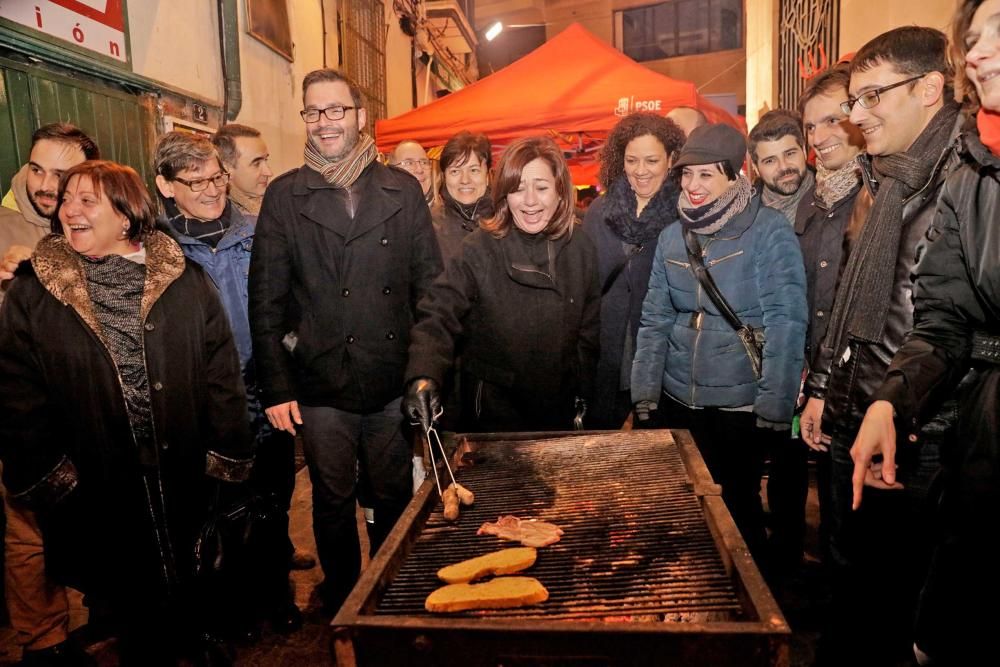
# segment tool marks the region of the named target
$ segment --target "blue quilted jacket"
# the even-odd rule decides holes
[[[686,406],[733,408],[751,406],[755,415],[772,422],[790,422],[799,389],[807,324],[806,281],[802,257],[793,228],[779,212],[763,206],[755,195],[747,207],[715,234],[699,236],[705,263],[719,288],[741,320],[756,328],[763,327],[765,337],[762,377],[755,380],[747,353],[737,336],[699,284],[690,267],[681,224],[667,226],[660,235],[641,318],[631,382],[633,403],[644,400],[659,402],[662,390]]]

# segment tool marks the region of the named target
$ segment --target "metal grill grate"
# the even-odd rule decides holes
[[[523,574],[537,578],[550,591],[548,602],[520,609],[468,612],[446,615],[454,617],[577,619],[629,621],[672,620],[738,620],[742,610],[730,576],[725,569],[675,444],[663,434],[637,432],[562,437],[541,442],[528,440],[481,443],[466,454],[456,476],[477,494],[475,506],[464,508],[457,524],[444,522],[439,502],[374,612],[381,615],[429,616],[423,606],[427,595],[442,584],[435,575],[440,567],[516,544],[491,536],[476,536],[477,527],[504,514],[551,521],[566,531],[560,542],[540,549],[536,564]]]

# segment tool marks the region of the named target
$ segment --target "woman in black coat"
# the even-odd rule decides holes
[[[594,399],[588,410],[587,426],[605,429],[620,429],[631,411],[630,377],[640,316],[659,235],[664,227],[677,219],[678,186],[675,180],[668,177],[674,155],[684,145],[685,135],[672,121],[654,113],[638,112],[623,118],[609,133],[601,158],[600,180],[607,193],[590,205],[583,222],[583,229],[597,246],[600,284],[602,288],[600,350]]]
[[[1000,572],[995,561],[1000,545],[1000,277],[1000,243],[997,222],[1000,211],[1000,80],[994,78],[1000,67],[1000,0],[967,0],[961,3],[953,23],[956,49],[964,59],[970,105],[982,105],[959,139],[960,165],[944,184],[933,226],[928,230],[914,274],[914,328],[894,357],[882,386],[875,392],[851,452],[854,463],[854,506],[861,504],[864,486],[897,486],[895,462],[910,455],[921,425],[933,414],[943,398],[956,394],[959,406],[955,435],[942,451],[941,497],[937,505],[937,524],[931,528],[937,544],[918,608],[914,648],[921,664],[960,665],[980,664],[995,652],[996,611],[962,613],[1000,597]],[[897,568],[897,562],[885,561],[886,568]]]
[[[441,151],[440,160],[441,177],[438,200],[431,208],[432,221],[444,264],[460,252],[462,242],[467,235],[479,227],[481,221],[493,216],[493,204],[488,189],[492,161],[491,144],[485,135],[462,131],[448,140]]]
[[[9,500],[36,511],[43,531],[48,575],[105,603],[118,627],[123,664],[171,664],[185,632],[192,639],[198,609],[190,603],[193,543],[218,483],[245,480],[251,467],[251,443],[238,358],[227,319],[213,285],[197,265],[187,263],[177,243],[154,229],[154,207],[136,171],[110,162],[88,161],[66,172],[61,179],[52,233],[40,242],[30,260],[19,268],[0,313],[0,449]]]
[[[566,163],[559,148],[547,138],[527,138],[512,143],[502,156],[492,194],[496,216],[471,233],[418,307],[418,321],[411,333],[404,413],[427,426],[440,406],[439,388],[458,353],[462,359],[462,429],[472,431],[568,430],[591,392],[598,353],[600,299],[595,248],[587,236],[574,232],[574,192]]]

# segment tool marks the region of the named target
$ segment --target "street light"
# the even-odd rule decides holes
[[[491,41],[499,35],[503,29],[503,25],[499,20],[489,27],[485,33],[485,37],[487,41]]]

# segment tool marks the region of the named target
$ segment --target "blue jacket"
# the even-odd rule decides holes
[[[742,321],[765,331],[762,378],[755,380],[748,357],[734,330],[722,317],[691,271],[680,223],[668,226],[660,235],[641,318],[631,382],[633,403],[644,400],[659,402],[661,390],[690,407],[752,407],[755,415],[772,422],[790,423],[800,384],[807,322],[806,282],[802,255],[793,229],[781,213],[761,205],[759,196],[754,196],[747,207],[715,234],[700,237],[704,261],[723,295]],[[700,329],[693,314],[703,312]]]
[[[179,232],[167,223],[161,225],[179,244],[185,256],[203,267],[217,287],[234,336],[241,366],[244,372],[252,356],[252,348],[248,312],[248,278],[252,244],[255,231],[256,217],[242,213],[237,207],[230,205],[231,223],[224,236],[214,249],[207,244]]]

